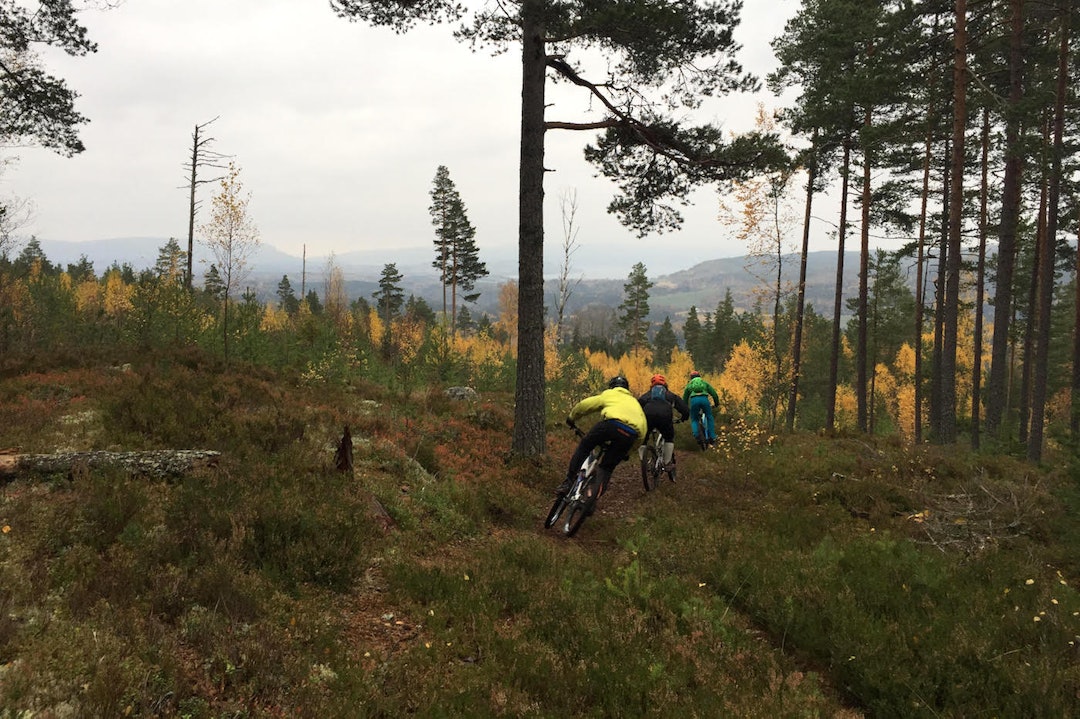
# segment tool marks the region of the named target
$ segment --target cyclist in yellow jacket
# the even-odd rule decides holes
[[[615,467],[628,457],[635,445],[644,439],[647,431],[647,420],[638,400],[629,390],[628,380],[621,376],[617,376],[609,381],[607,390],[579,402],[570,412],[565,422],[572,427],[576,427],[576,421],[596,412],[600,413],[601,419],[584,435],[570,461],[565,480],[554,492],[560,497],[568,492],[578,471],[587,457],[598,444],[607,444],[598,472],[603,493]]]

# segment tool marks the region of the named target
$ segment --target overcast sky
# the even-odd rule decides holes
[[[76,106],[91,122],[80,131],[87,151],[68,159],[41,149],[14,149],[20,160],[0,178],[0,194],[31,199],[36,212],[21,233],[51,240],[81,241],[125,237],[187,237],[187,177],[182,166],[189,156],[194,125],[218,118],[209,128],[216,151],[234,156],[262,242],[299,257],[305,244],[308,257],[382,248],[389,263],[401,248],[430,247],[434,236],[428,209],[436,167],[446,164],[476,229],[481,256],[516,257],[520,61],[514,51],[495,58],[453,40],[450,27],[419,27],[404,36],[337,18],[324,0],[130,0],[111,10],[87,10],[81,16],[99,52],[82,58],[45,54],[46,67],[81,95]],[[701,260],[742,255],[745,251],[718,220],[715,191],[698,192],[682,232],[640,240],[605,212],[615,186],[596,176],[581,154],[594,133],[552,131],[547,140],[546,265],[549,275],[559,270],[563,234],[559,196],[577,193],[578,250],[571,268],[587,277],[625,277],[635,262],[644,262],[651,276],[686,268]],[[748,1],[737,34],[744,64],[763,75],[775,66],[770,43],[799,5],[797,0]],[[736,132],[751,128],[757,101],[776,108],[778,102],[766,94],[714,101],[700,118]],[[548,119],[581,120],[587,105],[577,89],[549,90]],[[200,192],[206,208],[216,187],[206,185]]]

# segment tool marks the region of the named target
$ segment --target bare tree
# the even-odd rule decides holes
[[[555,311],[556,315],[555,328],[556,343],[561,341],[567,306],[575,286],[581,282],[581,276],[571,281],[570,277],[571,257],[578,250],[577,239],[578,228],[574,225],[577,209],[577,197],[576,190],[566,190],[561,194],[559,199],[563,229],[563,240],[562,247],[563,259],[560,265],[559,280],[555,300]]]
[[[10,251],[16,240],[16,232],[31,221],[33,214],[33,204],[30,199],[12,196],[0,197],[0,258]],[[15,163],[15,158],[0,158],[0,175],[9,164]]]
[[[210,178],[199,178],[198,174],[201,169],[210,168],[227,169],[228,165],[221,164],[230,157],[210,149],[210,145],[215,139],[205,135],[205,129],[219,118],[215,118],[202,124],[196,124],[193,133],[190,159],[181,166],[190,173],[187,186],[189,190],[189,204],[187,256],[187,269],[185,279],[185,288],[191,290],[193,273],[192,268],[194,239],[195,219],[198,208],[201,203],[196,200],[196,189],[199,185],[222,181],[221,175]]]

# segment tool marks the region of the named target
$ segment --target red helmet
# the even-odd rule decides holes
[[[690,378],[692,378],[701,377],[701,373],[695,370],[690,373]]]
[[[660,385],[667,386],[667,381],[664,375],[660,374],[654,374],[651,379],[651,386],[655,386]]]

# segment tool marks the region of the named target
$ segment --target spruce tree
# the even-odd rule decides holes
[[[173,280],[182,282],[184,277],[184,270],[186,263],[186,254],[181,248],[178,241],[174,238],[170,238],[164,246],[159,249],[159,253],[154,268],[154,274],[157,278]]]
[[[404,293],[400,284],[403,279],[394,262],[385,264],[378,283],[379,289],[372,293],[379,315],[388,326],[398,315],[405,301]]]
[[[664,321],[656,333],[653,342],[653,364],[659,366],[670,364],[672,354],[678,343],[670,318],[666,316]]]
[[[204,276],[204,283],[203,288],[205,293],[209,296],[218,301],[222,300],[225,296],[225,284],[217,268],[216,264],[211,264]]]
[[[688,311],[688,315],[683,327],[683,332],[686,349],[696,365],[704,360],[704,356],[701,351],[701,324],[697,312],[696,306],[692,305]]]
[[[619,307],[620,314],[619,323],[626,344],[629,349],[637,349],[645,347],[648,343],[648,335],[649,323],[647,317],[650,309],[649,304],[649,289],[654,285],[647,277],[645,265],[639,261],[632,268],[627,281],[624,285],[624,298]]]
[[[282,279],[278,284],[276,293],[279,300],[280,306],[289,316],[293,316],[299,311],[300,303],[296,295],[287,275],[283,275]]]

